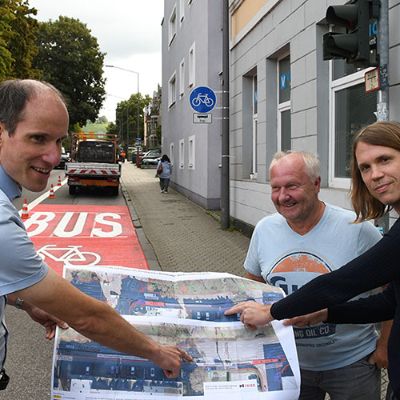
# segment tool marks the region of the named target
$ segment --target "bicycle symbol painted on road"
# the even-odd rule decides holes
[[[44,261],[47,258],[57,262],[61,262],[75,266],[90,266],[97,265],[101,261],[101,257],[98,253],[80,251],[81,246],[76,245],[72,245],[64,247],[57,247],[54,245],[49,244],[44,246],[40,248],[37,252]]]
[[[214,91],[208,87],[204,86],[199,86],[192,90],[189,101],[191,106],[196,112],[201,113],[207,113],[211,112],[215,105],[217,99]]]

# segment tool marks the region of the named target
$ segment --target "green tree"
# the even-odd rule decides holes
[[[61,91],[66,98],[70,115],[70,126],[77,125],[84,126],[87,120],[95,122],[105,97],[105,81],[102,76],[103,72],[104,53],[100,52],[99,46],[96,38],[92,36],[90,31],[85,24],[76,19],[60,16],[58,20],[40,23],[37,42],[39,52],[33,64],[42,71],[42,78],[51,83]]]
[[[30,8],[27,0],[0,0],[0,80],[11,78],[33,78],[38,76],[38,72],[32,68],[32,60],[37,53],[36,38],[36,34],[38,27],[36,19],[32,18],[37,12],[35,8]]]
[[[147,94],[144,98],[140,92],[135,94],[131,95],[129,99],[118,103],[116,111],[116,124],[113,133],[118,133],[120,143],[125,145],[132,146],[137,136],[143,139],[144,123],[144,116],[143,109],[150,103],[151,99]]]
[[[117,125],[113,122],[109,122],[106,131],[106,133],[115,134],[119,136],[119,133]]]
[[[9,49],[14,60],[12,66],[13,76],[17,78],[36,78],[39,76],[39,72],[33,68],[32,64],[34,57],[38,54],[38,49],[36,43],[36,38],[38,27],[38,22],[30,15],[37,15],[37,10],[33,8],[30,8],[27,0],[22,0],[20,1],[15,1],[14,17],[11,23],[13,34],[9,42]]]

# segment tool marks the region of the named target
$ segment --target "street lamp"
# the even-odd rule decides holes
[[[139,72],[129,69],[120,67],[118,66],[107,64],[106,63],[105,67],[118,69],[126,72],[133,73],[137,75],[137,87],[138,101],[139,99]],[[137,112],[137,137],[139,137],[139,120],[140,114],[139,109],[139,105],[138,103]],[[129,145],[128,134],[127,132],[127,146]],[[129,148],[125,149],[128,150],[128,149]],[[127,128],[128,130],[128,125]]]

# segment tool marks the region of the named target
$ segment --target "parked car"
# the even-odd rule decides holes
[[[63,147],[62,149],[61,156],[59,164],[54,168],[59,169],[64,169],[66,163],[71,161],[70,155],[68,152],[67,153]]]
[[[138,150],[137,147],[129,153],[129,148],[128,150],[129,156],[129,160],[133,163],[135,164],[136,163],[136,159],[138,154]],[[142,148],[140,145],[139,150],[139,155],[141,158],[143,157],[145,153],[144,153]]]
[[[144,154],[141,161],[141,165],[144,166],[157,166],[158,163],[161,157],[161,150],[159,149],[153,149]]]

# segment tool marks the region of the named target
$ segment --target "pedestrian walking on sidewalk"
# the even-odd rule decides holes
[[[157,177],[159,177],[160,191],[162,193],[168,193],[168,190],[170,179],[172,172],[172,165],[169,158],[166,154],[164,154],[161,159],[158,163],[157,168]]]
[[[139,331],[106,304],[84,294],[48,267],[36,252],[16,209],[11,202],[21,195],[22,187],[35,192],[43,191],[47,185],[51,170],[59,164],[62,140],[68,136],[69,117],[66,106],[61,94],[52,86],[46,83],[33,80],[10,80],[0,83],[0,253],[2,258],[0,262],[0,318],[3,322],[6,304],[10,304],[27,312],[33,320],[44,325],[47,339],[53,339],[57,325],[64,328],[70,326],[83,335],[115,350],[149,359],[162,368],[168,377],[178,377],[182,360],[191,360],[190,355],[174,346],[161,345]],[[4,370],[8,334],[4,322],[0,324],[0,391],[5,389],[9,379]]]
[[[285,323],[303,326],[323,321],[330,323],[366,323],[393,320],[388,345],[388,367],[389,383],[387,399],[400,400],[400,261],[400,220],[399,217],[390,229],[379,242],[366,252],[332,273],[319,276],[292,294],[272,305],[261,305],[255,306],[249,302],[241,303],[228,310],[225,314],[241,313],[241,321],[251,327],[263,325],[275,319],[292,318]],[[400,124],[396,122],[376,122],[361,130],[356,137],[353,145],[351,173],[352,177],[351,196],[353,206],[357,216],[357,222],[368,220],[378,219],[393,209],[400,215]],[[348,301],[358,294],[388,284],[383,292],[367,298]],[[335,249],[341,251],[335,242]]]
[[[358,255],[362,254],[381,239],[381,234],[369,221],[354,225],[355,213],[323,202],[319,199],[320,183],[320,164],[316,155],[305,152],[278,152],[274,157],[270,166],[271,199],[278,213],[265,217],[256,225],[245,261],[246,277],[258,281],[281,287],[288,295],[312,279],[318,274],[325,274],[335,270]],[[334,400],[380,400],[380,367],[387,365],[387,340],[391,326],[384,330],[378,343],[374,324],[356,325],[317,324],[294,330],[301,374],[300,400],[323,400],[327,394]]]

